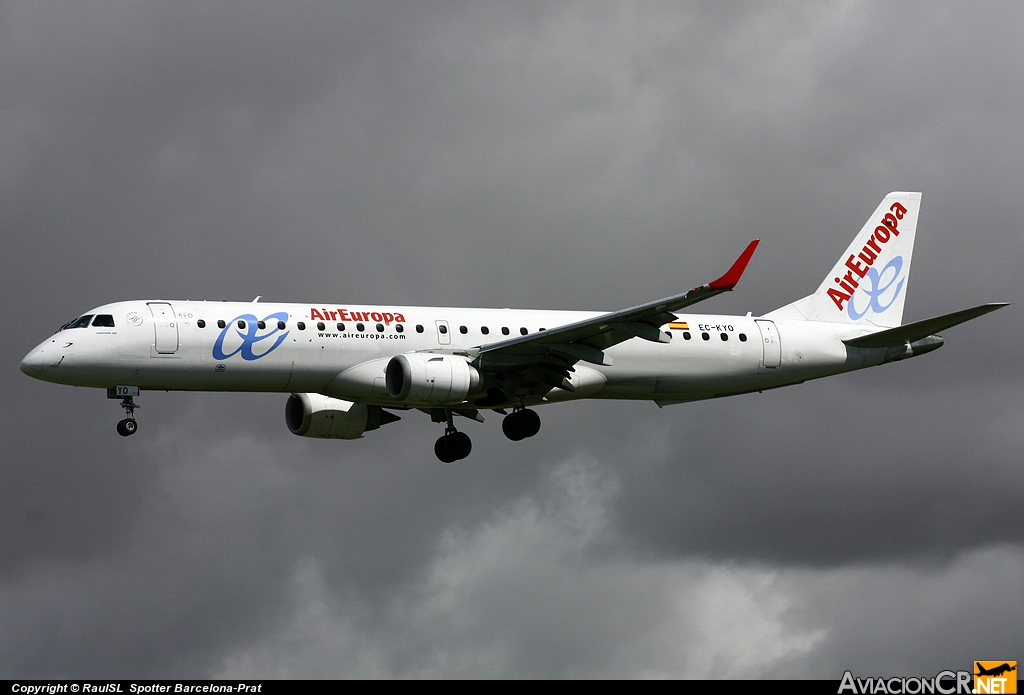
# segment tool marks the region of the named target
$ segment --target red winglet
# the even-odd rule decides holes
[[[739,280],[750,260],[760,240],[754,239],[747,247],[741,255],[724,275],[708,284],[711,290],[730,290],[738,284]]]

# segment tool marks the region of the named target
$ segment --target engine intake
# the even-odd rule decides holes
[[[466,400],[468,395],[479,390],[482,382],[480,373],[464,359],[455,356],[424,353],[397,355],[389,361],[386,370],[386,387],[391,397],[409,404],[428,405],[458,404]]]
[[[377,406],[359,404],[314,393],[291,394],[286,404],[285,418],[287,426],[292,433],[301,436],[319,438],[358,439],[364,432],[378,429],[381,425],[400,420],[398,416]]]

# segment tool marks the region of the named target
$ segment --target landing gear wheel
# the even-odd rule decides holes
[[[534,436],[539,432],[541,425],[541,421],[536,411],[527,409],[520,412],[520,416],[522,419],[522,425],[525,432],[525,437],[529,438]]]
[[[117,427],[117,431],[121,436],[126,437],[135,433],[138,427],[136,421],[130,418],[126,418],[118,422]]]
[[[450,445],[455,449],[457,456],[457,461],[468,457],[472,449],[472,444],[468,435],[463,432],[456,432],[449,435]]]
[[[520,441],[526,437],[525,430],[524,432],[518,412],[513,412],[505,417],[502,421],[502,431],[509,440],[516,441]]]
[[[502,428],[503,432],[507,438],[513,441],[518,441],[535,435],[539,432],[541,424],[539,416],[535,411],[527,409],[523,409],[514,412],[506,416],[502,422]]]
[[[453,463],[456,459],[447,439],[447,436],[442,436],[436,440],[434,448],[436,457],[443,463]]]
[[[451,463],[466,458],[470,454],[472,447],[470,438],[464,433],[455,431],[446,434],[436,440],[434,450],[438,459],[444,463]]]

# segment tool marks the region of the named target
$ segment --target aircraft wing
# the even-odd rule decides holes
[[[912,323],[843,341],[848,346],[860,348],[876,348],[901,346],[908,342],[913,342],[946,329],[1009,305],[1008,303],[989,303],[972,308],[933,318]]]
[[[481,346],[477,349],[483,367],[494,366],[510,367],[537,363],[546,355],[551,355],[569,366],[580,360],[596,364],[611,365],[611,359],[603,353],[605,349],[635,337],[657,342],[668,342],[671,337],[660,330],[661,326],[676,319],[674,313],[703,300],[733,289],[738,282],[760,240],[753,240],[725,274],[713,281],[677,295],[537,333]]]

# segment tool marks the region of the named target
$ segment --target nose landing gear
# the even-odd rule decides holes
[[[539,431],[541,426],[541,422],[538,414],[534,411],[524,407],[520,407],[505,417],[502,422],[502,428],[503,432],[507,438],[513,441],[518,441],[536,435]]]
[[[117,423],[117,431],[121,436],[126,437],[132,435],[137,431],[138,427],[134,414],[134,408],[141,407],[134,403],[132,396],[125,396],[122,398],[121,407],[125,409],[126,417]]]
[[[435,442],[434,450],[437,457],[442,463],[451,463],[468,457],[472,449],[472,444],[469,436],[462,432],[457,431],[453,423],[453,415],[450,409],[446,412],[447,423],[444,435]]]
[[[139,386],[131,385],[119,385],[107,389],[107,398],[112,399],[121,398],[120,406],[125,410],[126,417],[117,423],[117,431],[119,435],[126,437],[133,434],[137,431],[138,427],[134,414],[134,410],[140,406],[134,403],[133,397],[140,394],[140,390]]]

